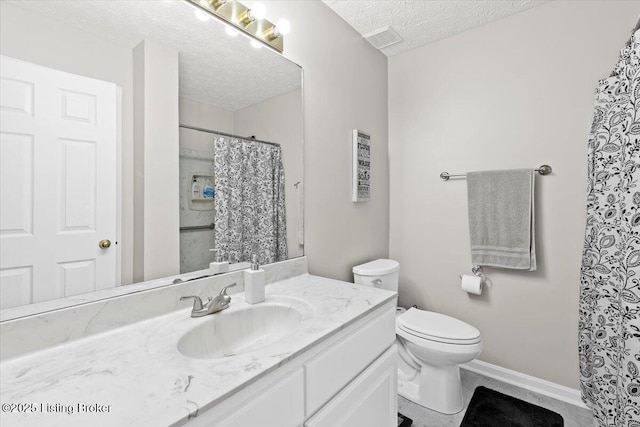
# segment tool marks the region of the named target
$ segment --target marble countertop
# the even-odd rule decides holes
[[[266,289],[266,302],[288,305],[302,314],[303,319],[294,332],[257,351],[218,359],[199,359],[186,357],[177,350],[177,337],[210,318],[190,318],[190,309],[184,309],[90,337],[0,363],[1,401],[0,425],[5,426],[135,426],[164,426],[181,425],[197,414],[216,405],[279,367],[284,363],[354,322],[372,310],[395,298],[396,293],[310,275],[303,275],[268,285]],[[248,307],[242,294],[232,295],[231,307],[223,313]]]

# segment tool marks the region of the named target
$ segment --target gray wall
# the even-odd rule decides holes
[[[389,212],[387,114],[387,59],[327,6],[318,1],[269,1],[268,10],[270,18],[286,17],[291,23],[291,33],[285,37],[285,56],[304,68],[304,107],[305,145],[304,149],[305,201],[305,254],[308,258],[310,273],[328,277],[352,281],[351,267],[359,263],[388,255]],[[355,127],[372,135],[372,202],[357,204],[351,202],[351,132]]]
[[[579,276],[586,204],[586,150],[593,109],[593,95],[598,79],[608,76],[640,13],[640,2],[588,1],[572,2],[554,1],[493,23],[391,58],[389,62],[389,126],[391,175],[390,257],[401,262],[400,303],[445,313],[479,327],[486,347],[479,359],[577,389],[578,383],[577,337]],[[438,176],[441,171],[462,172],[473,170],[536,167],[544,163],[554,166],[552,176],[536,177],[536,212],[538,272],[522,272],[485,268],[491,283],[480,298],[461,292],[458,275],[471,272],[465,180],[441,182]]]

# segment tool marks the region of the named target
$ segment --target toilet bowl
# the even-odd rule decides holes
[[[396,340],[400,350],[398,390],[400,395],[420,405],[445,414],[453,414],[462,410],[463,404],[459,369],[459,365],[475,359],[482,351],[482,342],[479,331],[474,327],[454,318],[436,313],[412,308],[404,313],[400,312],[396,319]]]
[[[462,411],[463,405],[459,369],[459,365],[475,359],[482,351],[482,340],[479,331],[474,327],[457,319],[437,313],[413,308],[407,310],[399,308],[396,315],[396,341],[399,355],[398,366],[398,393],[409,400],[424,407],[446,414],[452,414]],[[353,268],[355,284],[378,287],[394,291],[398,291],[399,263],[393,260],[379,259]]]

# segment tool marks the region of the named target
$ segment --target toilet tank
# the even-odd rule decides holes
[[[367,286],[372,286],[396,292],[398,291],[399,265],[398,261],[387,259],[378,259],[373,261],[353,267],[354,279],[354,283]]]

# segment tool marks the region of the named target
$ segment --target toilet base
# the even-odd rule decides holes
[[[463,403],[459,369],[458,365],[448,366],[434,366],[422,364],[420,374],[415,376],[412,380],[402,381],[399,374],[398,387],[398,394],[403,397],[419,405],[438,412],[449,415],[459,413],[463,408]]]

